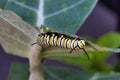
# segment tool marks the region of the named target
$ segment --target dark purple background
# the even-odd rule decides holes
[[[106,33],[111,31],[115,31],[117,26],[118,18],[117,20],[117,15],[111,11],[107,8],[102,5],[98,4],[97,4],[95,8],[85,22],[80,29],[77,34],[81,36],[91,36],[91,37],[96,39],[100,37],[98,36],[100,36]],[[7,54],[5,52],[1,46],[0,48],[0,80],[7,80],[7,78],[9,73],[10,67],[12,62],[27,63],[29,62],[28,59],[23,58]],[[53,65],[62,66],[60,65],[65,66],[71,68],[76,68],[80,70],[82,69],[77,66],[71,66],[68,64],[64,64],[64,63],[52,60],[50,60],[46,62],[45,65]]]

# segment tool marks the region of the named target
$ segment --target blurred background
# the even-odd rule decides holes
[[[118,0],[100,0],[97,4],[96,6],[92,12],[86,20],[82,26],[77,33],[77,35],[82,36],[88,36],[93,38],[97,40],[100,36],[109,32],[118,31],[119,33],[120,29],[120,8],[119,3],[120,1]],[[27,63],[29,62],[28,59],[23,58],[7,54],[5,52],[1,46],[0,48],[0,80],[7,80],[7,79],[9,72],[11,64],[11,63],[16,62],[23,63]],[[77,66],[63,63],[58,61],[53,60],[49,60],[47,61],[46,61],[44,65],[48,65],[63,66],[71,68],[76,69],[83,71],[83,69]],[[115,64],[117,60],[119,60],[120,55],[117,55],[117,57],[114,53],[114,55],[112,55],[107,59],[108,63],[111,63],[109,64],[113,65]],[[112,59],[112,60],[110,59],[111,57]]]

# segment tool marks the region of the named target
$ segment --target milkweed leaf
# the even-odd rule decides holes
[[[3,47],[6,52],[9,53],[16,55],[18,55],[23,57],[27,57],[29,49],[31,48],[31,45],[34,41],[35,36],[36,38],[37,32],[37,31],[30,26],[30,25],[26,23],[19,17],[14,13],[10,11],[2,10],[0,10],[0,43]]]
[[[98,80],[119,80],[120,73],[115,72],[111,72],[107,73],[101,72],[90,73],[86,72],[82,72],[78,70],[74,70],[67,68],[63,67],[59,67],[47,66],[48,67],[44,66],[44,69],[43,69],[45,73],[45,79],[48,80],[95,80],[93,79]],[[11,71],[8,79],[11,80],[17,80],[15,79],[20,80],[24,80],[28,79],[29,73],[29,68],[28,70],[29,66],[27,64],[13,63],[11,67],[11,68],[10,72]]]
[[[85,20],[92,10],[96,4],[97,2],[97,0],[76,0],[72,1],[74,0],[68,0],[70,1],[66,0],[54,1],[55,2],[51,4],[52,0],[45,0],[45,5],[46,3],[44,15],[45,16],[44,18],[45,22],[44,20],[44,25],[45,25],[54,30],[71,34],[75,34],[81,25]]]
[[[29,76],[29,65],[27,64],[13,63],[12,63],[9,76],[8,79],[9,80],[28,80]]]
[[[82,72],[78,70],[76,71],[77,70],[72,70],[67,68],[55,67],[45,67],[45,72],[47,75],[46,80],[119,80],[120,73],[112,72],[106,73],[102,72],[100,73],[101,72],[90,73],[86,72]]]
[[[85,20],[90,13],[92,11],[98,0],[58,0],[60,1],[56,0],[37,0],[33,1],[25,0],[19,1],[21,0],[8,0],[4,6],[4,9],[7,9],[12,11],[16,13],[20,16],[21,16],[23,20],[24,20],[33,26],[41,26],[41,24],[45,25],[49,28],[62,32],[68,33],[71,34],[75,34],[77,30],[78,30],[81,25]]]

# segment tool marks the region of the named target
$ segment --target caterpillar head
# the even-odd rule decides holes
[[[85,46],[85,40],[80,40],[82,45]]]
[[[32,45],[39,44],[40,42],[40,35],[38,35],[36,39],[36,42],[32,43]]]

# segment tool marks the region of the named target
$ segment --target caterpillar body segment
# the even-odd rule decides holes
[[[73,37],[65,34],[54,32],[47,32],[45,33],[40,33],[37,38],[37,42],[36,42],[31,45],[37,44],[43,47],[47,46],[50,47],[48,46],[53,46],[69,49],[71,49],[70,53],[72,53],[73,50],[80,50],[80,49],[84,51],[88,58],[89,60],[89,56],[85,50],[84,47],[86,45],[86,41],[83,39],[78,38],[80,37]]]

